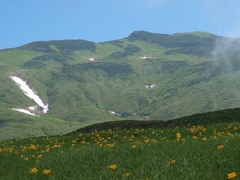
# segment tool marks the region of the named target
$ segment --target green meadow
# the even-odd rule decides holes
[[[43,137],[27,139],[6,141],[0,143],[0,179],[146,179],[207,179],[205,180],[236,178],[240,175],[240,122],[217,123],[206,125],[187,125],[183,127],[149,128],[115,128],[103,130],[94,130],[90,132],[83,132],[79,131],[68,135],[61,136]]]

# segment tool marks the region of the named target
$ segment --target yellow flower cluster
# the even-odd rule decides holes
[[[30,168],[28,172],[34,174],[38,172],[38,169],[36,168]]]
[[[176,140],[179,141],[180,141],[181,135],[179,132],[177,133],[176,134]]]
[[[234,172],[228,174],[228,179],[233,179],[237,177],[237,174]]]
[[[240,138],[239,127],[232,125],[225,126],[221,129],[215,130],[213,128],[209,130],[202,126],[193,126],[185,128],[153,129],[146,130],[142,129],[120,129],[117,131],[111,129],[99,131],[94,131],[90,133],[81,133],[76,136],[70,136],[67,138],[50,138],[52,137],[43,138],[44,142],[42,144],[38,144],[34,139],[29,141],[23,145],[15,145],[11,143],[2,144],[0,147],[0,156],[4,155],[9,156],[10,153],[15,155],[24,163],[43,163],[48,156],[48,153],[54,153],[61,154],[66,149],[69,151],[82,152],[82,150],[93,147],[102,152],[112,153],[116,150],[123,144],[127,144],[127,150],[132,153],[137,153],[145,148],[157,147],[160,144],[164,142],[172,142],[178,144],[190,141],[190,143],[197,142],[195,143],[204,144],[213,141],[214,143],[209,149],[218,155],[222,155],[228,147],[227,142],[233,137],[239,136]],[[52,173],[52,169],[38,169],[35,167],[23,171],[33,174],[41,174],[48,175]],[[105,169],[115,170],[113,173],[120,172],[120,168],[115,164],[109,164],[106,169],[106,164],[103,165]],[[167,164],[172,166],[170,168],[176,168],[176,159],[167,160]],[[228,174],[228,178],[232,179],[237,177],[237,173],[233,172]],[[131,171],[130,173],[123,170],[123,176],[127,177],[129,176],[134,177]],[[177,166],[182,162],[177,159]],[[217,141],[213,140],[217,138],[219,139]],[[220,144],[215,145],[216,142]]]
[[[50,175],[52,171],[49,169],[44,169],[43,174],[48,175],[49,173]]]
[[[108,165],[108,169],[113,170],[115,170],[117,167],[117,165],[113,164],[112,165]]]
[[[36,168],[30,168],[28,172],[32,174],[36,174],[39,170]],[[46,175],[52,174],[50,173],[53,172],[49,169],[44,169],[42,173]]]
[[[224,148],[224,146],[222,145],[218,145],[220,146],[217,146],[218,151],[219,150]]]
[[[176,160],[173,159],[169,161],[169,164],[172,165],[176,163]]]

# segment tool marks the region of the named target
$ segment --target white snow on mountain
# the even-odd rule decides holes
[[[13,110],[27,114],[34,116],[36,116],[36,115],[27,110],[23,109],[12,108],[12,110]]]
[[[45,105],[39,96],[36,94],[35,93],[27,84],[27,82],[18,77],[14,76],[11,76],[11,78],[22,91],[23,91],[25,95],[31,99],[33,99],[36,103],[37,105],[43,108],[43,112],[45,113],[49,110],[48,105],[48,104]],[[32,115],[33,113],[30,112],[30,111],[22,109],[12,109],[14,110],[28,114]],[[30,110],[34,110],[38,107],[34,106],[29,107]]]

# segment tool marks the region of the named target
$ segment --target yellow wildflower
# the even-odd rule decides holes
[[[181,137],[181,135],[178,131],[178,133],[176,133],[176,140],[179,141]]]
[[[38,170],[37,168],[30,168],[28,172],[31,173],[35,174],[36,172],[37,174]]]
[[[131,176],[130,175],[130,173],[128,171],[126,174],[125,172],[125,177]]]
[[[113,164],[114,165],[108,165],[108,169],[109,169],[113,170],[117,168],[117,165]]]
[[[150,141],[150,139],[148,139],[144,140],[145,143],[149,143]]]
[[[80,144],[86,144],[86,141],[81,141]]]
[[[47,175],[51,173],[52,171],[50,169],[46,170],[48,169],[44,169],[43,174]]]
[[[51,148],[60,148],[61,146],[62,145],[57,143]]]
[[[105,146],[109,148],[110,148],[114,147],[114,143],[112,144],[106,144]]]
[[[155,139],[152,139],[151,142],[156,143],[160,142],[159,141]]]
[[[138,147],[136,145],[132,145],[132,149],[134,149]]]
[[[233,179],[237,177],[237,174],[234,172],[228,174],[228,179]]]
[[[202,140],[205,141],[208,139],[205,137],[203,137]]]
[[[104,145],[100,143],[99,144],[98,142],[98,146],[101,147]]]
[[[217,146],[218,151],[219,150],[224,148],[224,146],[222,145],[218,145],[220,146]]]
[[[197,136],[192,136],[193,139],[197,139]]]
[[[169,161],[170,166],[171,165],[176,163],[176,160],[173,160],[173,159]]]
[[[29,146],[29,149],[31,149],[35,150],[36,149],[36,145],[32,144]]]

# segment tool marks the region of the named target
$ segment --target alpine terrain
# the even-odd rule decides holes
[[[16,48],[0,50],[0,131],[1,139],[59,134],[65,134],[84,126],[100,122],[123,120],[168,120],[199,113],[238,107],[240,106],[240,40],[231,38],[218,36],[204,32],[178,33],[170,35],[166,34],[159,34],[141,31],[135,31],[125,38],[113,41],[96,43],[84,40],[70,40],[33,42]]]

